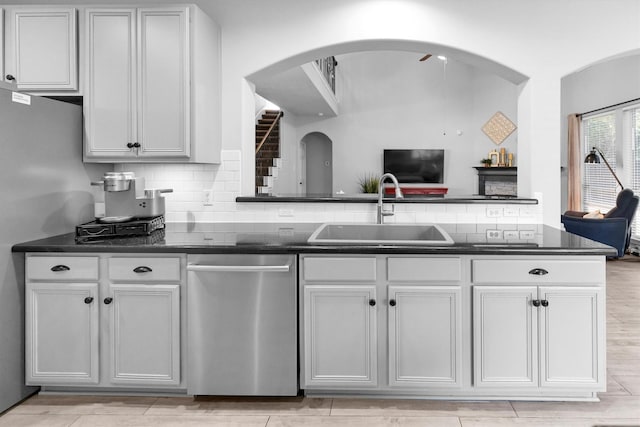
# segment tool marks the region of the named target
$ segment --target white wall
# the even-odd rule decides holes
[[[561,149],[563,116],[560,108],[561,78],[598,61],[623,53],[640,49],[640,3],[636,0],[485,0],[481,1],[421,0],[327,0],[310,2],[297,0],[244,0],[240,2],[225,0],[194,0],[222,26],[222,62],[223,147],[227,150],[239,150],[242,165],[250,166],[252,162],[254,104],[251,89],[244,77],[275,64],[281,64],[285,69],[333,53],[382,49],[389,50],[402,49],[423,53],[436,47],[452,58],[470,53],[474,54],[468,60],[519,84],[517,114],[518,138],[519,196],[544,198],[542,218],[545,224],[559,226],[561,207]],[[241,183],[243,195],[253,194],[253,171],[245,166]],[[101,0],[71,0],[66,3],[97,3]],[[265,40],[269,40],[269,49],[262,49]],[[137,3],[157,3],[157,0],[145,0]],[[172,3],[189,2],[185,0],[176,0]]]
[[[240,118],[244,113],[241,107],[242,78],[260,69],[287,59],[293,62],[302,63],[323,55],[336,46],[352,47],[362,51],[362,44],[372,46],[384,41],[385,46],[413,44],[416,51],[424,52],[427,45],[436,44],[450,50],[471,52],[496,64],[501,64],[529,78],[519,87],[518,114],[518,140],[519,194],[523,196],[539,196],[544,198],[544,223],[559,226],[560,202],[560,148],[561,134],[560,79],[578,69],[607,57],[640,48],[640,3],[636,0],[541,0],[531,1],[487,0],[482,2],[437,0],[426,2],[411,0],[381,1],[356,1],[328,0],[320,2],[301,2],[297,0],[277,0],[277,7],[256,0],[242,3],[242,12],[220,2],[212,7],[221,13],[223,33],[223,83],[224,114],[223,142],[226,149],[244,149],[252,131],[249,127],[243,127]],[[256,49],[267,39],[272,47],[268,50]],[[244,194],[251,194],[251,185],[245,181]]]
[[[478,161],[483,158],[487,158],[488,152],[504,148],[509,153],[514,154],[514,166],[518,165],[518,128],[501,143],[497,145],[487,137],[481,129],[492,116],[499,111],[517,125],[516,121],[518,116],[517,107],[518,91],[516,86],[509,83],[497,75],[482,71],[475,68],[472,77],[472,104],[470,126],[466,133],[471,133],[471,146],[474,151],[472,158],[474,166],[479,166]]]
[[[293,195],[300,194],[298,162],[299,154],[299,143],[296,130],[292,125],[295,116],[287,110],[282,110],[284,114],[280,122],[280,165],[276,173],[277,175],[274,180],[273,191],[273,195]]]
[[[582,113],[640,98],[640,54],[626,56],[599,63],[578,72],[572,74],[562,79],[562,131],[562,143],[561,147],[562,159],[562,165],[566,167],[568,159],[567,122],[566,118],[568,114]],[[562,211],[566,210],[567,202],[567,170],[562,177]],[[625,179],[626,174],[624,169],[625,165],[624,159],[620,159],[617,163],[617,174],[626,186]],[[621,143],[620,137],[617,142]]]
[[[384,149],[430,148],[445,149],[445,183],[429,185],[433,187],[448,187],[450,195],[466,195],[477,194],[477,175],[474,166],[480,166],[480,160],[497,147],[480,129],[498,110],[515,121],[517,116],[517,88],[513,83],[458,61],[448,60],[444,70],[444,63],[434,57],[425,62],[418,62],[419,56],[415,52],[389,51],[376,51],[338,56],[337,96],[339,100],[340,114],[332,118],[310,117],[296,118],[298,138],[315,131],[323,132],[333,141],[334,163],[334,191],[343,191],[347,194],[358,193],[358,178],[368,174],[382,175],[382,153]],[[517,131],[500,146],[515,153],[517,149]]]

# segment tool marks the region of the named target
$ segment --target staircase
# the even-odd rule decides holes
[[[280,165],[280,136],[279,132],[280,122],[283,112],[276,110],[266,110],[256,124],[255,184],[256,191],[256,195],[271,195],[273,191],[273,184],[274,180],[277,176],[277,170]]]

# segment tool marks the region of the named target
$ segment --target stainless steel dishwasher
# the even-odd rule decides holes
[[[295,396],[298,392],[296,255],[188,255],[188,394],[193,395],[234,395]]]

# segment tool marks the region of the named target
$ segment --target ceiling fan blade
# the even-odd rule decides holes
[[[419,59],[419,61],[425,61],[431,57],[433,55],[431,54],[426,54],[426,55]]]

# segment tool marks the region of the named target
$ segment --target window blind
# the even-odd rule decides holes
[[[615,172],[636,194],[640,196],[640,104],[628,103],[618,108],[609,110],[604,112],[583,117],[582,121],[583,143],[584,156],[588,155],[593,147],[597,147],[603,154]],[[585,164],[583,170],[583,209],[587,211],[599,210],[604,213],[615,206],[615,202],[619,189],[615,180],[602,159],[600,164]],[[632,226],[632,238],[640,241],[640,214],[636,214]],[[620,152],[620,158],[625,161],[618,169],[616,163],[617,159],[616,153],[617,145]],[[616,143],[617,137],[622,142]],[[621,129],[615,128],[621,125]],[[622,117],[622,120],[616,118]]]
[[[583,208],[587,211],[601,210],[603,213],[614,207],[617,194],[616,181],[601,158],[601,163],[584,164],[583,189]],[[591,151],[592,147],[597,147],[604,155],[614,171],[616,170],[616,159],[615,150],[616,128],[615,111],[583,118],[584,152],[585,157]]]
[[[636,106],[630,110],[631,120],[630,119],[631,127],[631,149],[633,164],[631,182],[632,180],[632,189],[636,195],[640,195],[640,106]],[[637,212],[632,225],[632,237],[635,239],[640,240],[640,216]]]

